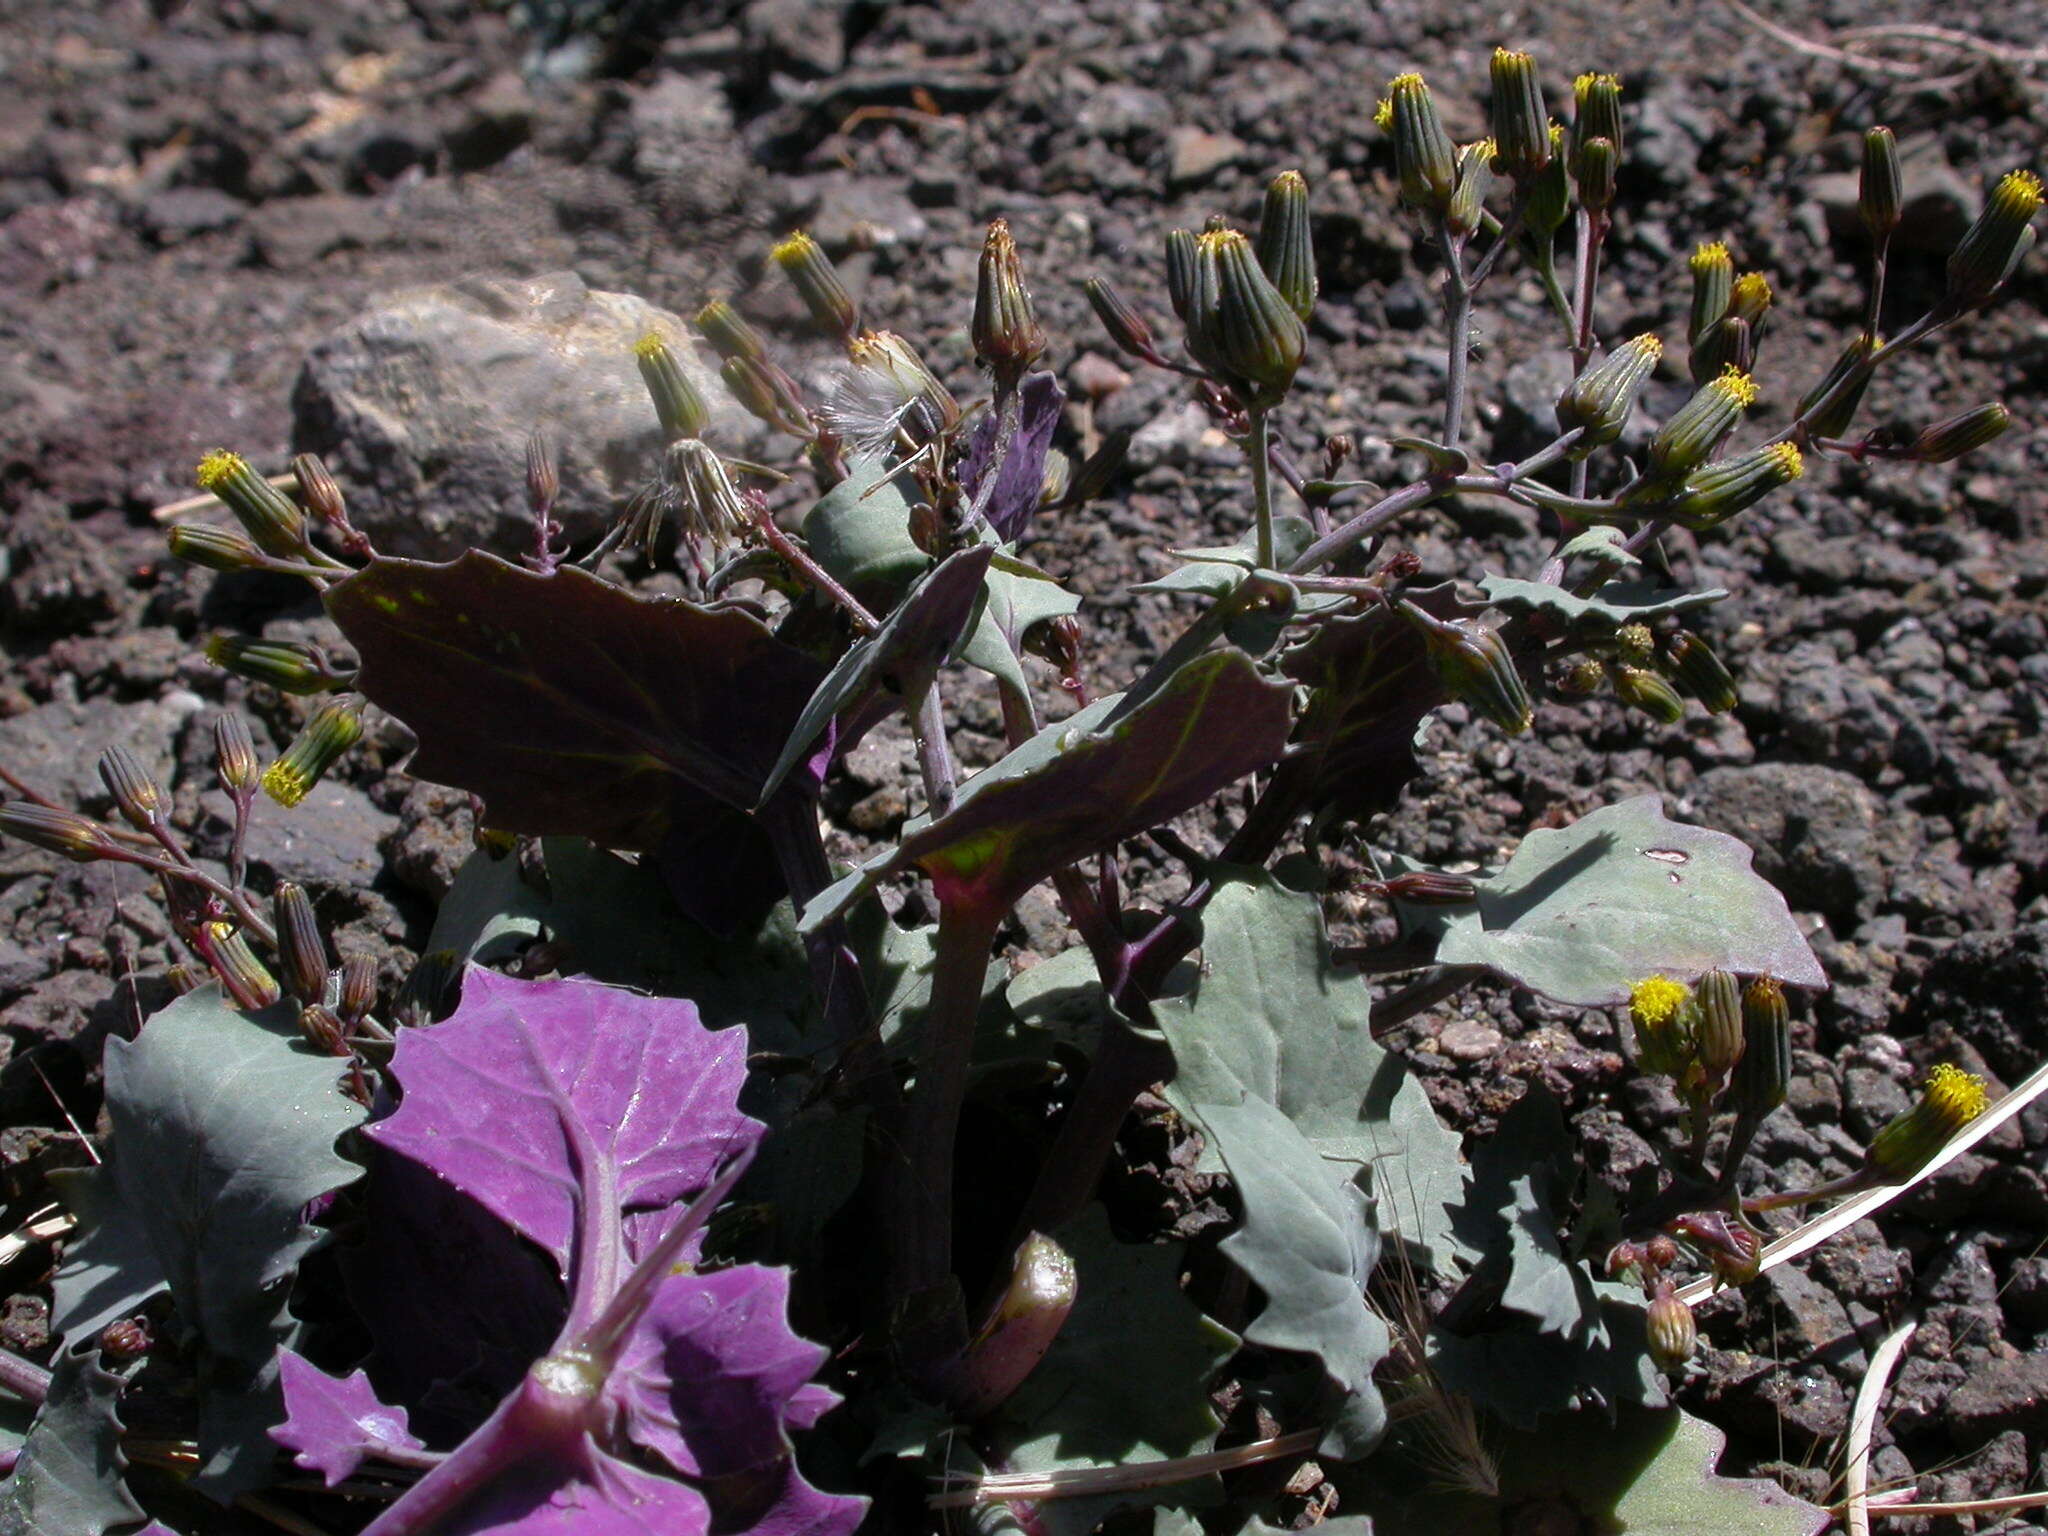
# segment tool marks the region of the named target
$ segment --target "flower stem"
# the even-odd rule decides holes
[[[1273,569],[1274,550],[1269,413],[1264,407],[1254,407],[1249,410],[1250,433],[1248,450],[1251,462],[1253,484],[1257,561],[1259,569]]]

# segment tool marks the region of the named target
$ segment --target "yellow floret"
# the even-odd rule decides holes
[[[1635,984],[1631,991],[1630,1008],[1632,1016],[1638,1023],[1653,1030],[1662,1029],[1673,1021],[1690,997],[1690,990],[1685,984],[1657,974]]]
[[[312,787],[312,781],[308,774],[281,758],[265,770],[261,778],[261,787],[276,803],[287,809],[294,808],[304,800]]]
[[[214,491],[245,469],[246,465],[240,456],[226,449],[216,449],[205,456],[197,466],[196,477],[201,488],[208,491]]]
[[[1733,363],[1726,365],[1721,375],[1712,381],[1711,387],[1729,396],[1741,407],[1746,408],[1753,404],[1758,394],[1758,387],[1751,376],[1742,371]]]
[[[1948,1126],[1959,1128],[1976,1119],[1987,1108],[1988,1096],[1982,1079],[1950,1063],[1942,1063],[1935,1067],[1925,1086],[1925,1103]]]

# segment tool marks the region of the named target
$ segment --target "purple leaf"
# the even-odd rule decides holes
[[[463,1004],[441,1025],[402,1033],[393,1063],[406,1095],[396,1114],[367,1128],[368,1137],[427,1166],[551,1254],[567,1278],[580,1222],[615,1221],[623,1209],[636,1249],[655,1242],[675,1201],[709,1181],[721,1163],[758,1138],[764,1128],[734,1107],[745,1076],[746,1039],[740,1030],[708,1031],[688,1001],[647,997],[583,980],[526,983],[474,967],[465,975]],[[587,1208],[596,1197],[611,1201],[610,1212]]]
[[[1045,461],[1065,397],[1053,373],[1040,372],[1029,375],[1019,388],[1017,427],[1008,453],[996,470],[996,483],[985,513],[991,526],[1005,543],[1021,538],[1040,502]],[[970,500],[976,497],[993,455],[999,419],[992,411],[975,424],[958,476]]]
[[[721,1477],[774,1461],[783,1453],[785,1428],[806,1427],[834,1400],[830,1392],[806,1386],[827,1352],[796,1337],[786,1327],[788,1280],[785,1272],[747,1266],[703,1275],[678,1276],[664,1285],[622,1350],[614,1380],[624,1396],[632,1438],[684,1474]]]
[[[741,610],[643,598],[571,567],[543,576],[474,551],[449,564],[378,558],[326,594],[329,612],[361,656],[357,686],[420,737],[412,772],[483,796],[492,826],[537,835],[581,835],[608,847],[651,849],[678,818],[672,790],[684,784],[733,806],[749,810],[824,668]]]
[[[330,1488],[351,1475],[365,1458],[389,1451],[417,1451],[423,1443],[409,1432],[405,1410],[381,1403],[362,1369],[343,1379],[328,1375],[288,1348],[279,1350],[279,1377],[287,1414],[285,1422],[269,1429],[270,1438],[294,1453],[295,1462],[303,1469],[320,1472]]]
[[[477,1430],[372,1523],[363,1536],[481,1533],[698,1536],[713,1524],[732,1534],[844,1536],[859,1525],[865,1502],[813,1490],[796,1469],[787,1432],[811,1424],[835,1399],[808,1379],[825,1354],[788,1330],[786,1274],[755,1266],[698,1274],[685,1262],[698,1248],[703,1223],[737,1182],[762,1128],[735,1107],[745,1072],[745,1032],[705,1030],[692,1003],[640,996],[587,981],[527,983],[472,968],[461,1007],[442,1024],[402,1033],[392,1064],[405,1096],[398,1111],[366,1132],[387,1152],[416,1160],[554,1255],[571,1289],[570,1317],[557,1338]],[[700,1490],[630,1464],[632,1441],[706,1486]]]

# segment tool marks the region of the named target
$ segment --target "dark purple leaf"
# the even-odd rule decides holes
[[[688,1001],[647,997],[583,980],[527,983],[474,967],[465,975],[463,1003],[445,1022],[401,1035],[392,1067],[406,1091],[398,1112],[365,1130],[372,1140],[419,1161],[553,1255],[567,1278],[585,1194],[604,1194],[627,1215],[627,1234],[636,1250],[657,1240],[679,1198],[708,1183],[721,1164],[758,1139],[764,1128],[735,1108],[745,1076],[746,1039],[742,1030],[708,1031]]]
[[[670,806],[675,818],[652,855],[652,865],[681,913],[721,939],[755,926],[789,890],[767,834],[749,815],[681,786]]]
[[[492,826],[539,835],[580,835],[610,847],[652,849],[677,817],[675,786],[684,784],[735,807],[749,810],[824,669],[743,610],[640,597],[572,567],[544,576],[473,551],[447,564],[378,558],[326,594],[328,610],[360,655],[359,688],[409,726],[421,740],[411,771],[483,796]]]
[[[1423,716],[1446,701],[1444,686],[1429,662],[1420,632],[1387,608],[1376,608],[1360,616],[1323,622],[1309,639],[1284,653],[1278,664],[1287,675],[1315,690],[1303,714],[1299,740],[1302,756],[1294,771],[1314,777],[1308,802],[1360,820],[1390,808],[1416,770],[1412,742]],[[1406,594],[1430,614],[1445,618],[1482,611],[1458,600],[1451,585]]]
[[[1019,389],[1017,427],[1007,456],[996,469],[996,482],[986,512],[990,525],[1004,542],[1014,542],[1023,535],[1040,500],[1046,458],[1065,398],[1055,376],[1047,371],[1028,375]],[[990,411],[973,428],[959,474],[960,484],[971,500],[977,494],[994,452],[999,419]]]
[[[951,809],[936,821],[922,817],[908,825],[898,845],[820,894],[803,915],[809,929],[842,911],[886,874],[914,863],[929,875],[942,900],[1002,912],[1048,874],[1197,805],[1237,779],[1276,760],[1285,748],[1290,719],[1291,688],[1265,679],[1241,652],[1219,650],[1184,666],[1141,703],[1119,716],[1120,696],[1106,698],[1047,728],[962,785]]]
[[[368,1197],[363,1242],[342,1255],[342,1271],[352,1300],[368,1324],[374,1347],[366,1366],[382,1396],[409,1405],[413,1427],[431,1444],[448,1444],[473,1430],[560,1332],[566,1313],[566,1295],[551,1260],[471,1199],[410,1158],[373,1144],[366,1147]]]
[[[828,728],[835,718],[863,713],[870,700],[885,699],[888,713],[917,704],[947,658],[972,615],[995,549],[981,545],[958,551],[918,579],[880,628],[847,650],[809,700],[761,791],[764,799],[776,792],[786,776],[822,740],[829,741]]]
[[[321,1473],[330,1488],[351,1475],[365,1458],[390,1450],[417,1450],[423,1444],[409,1432],[405,1410],[381,1403],[362,1369],[340,1379],[322,1371],[288,1348],[279,1353],[279,1377],[287,1414],[285,1422],[268,1430],[272,1439],[292,1452],[299,1467]]]
[[[831,1394],[806,1386],[827,1352],[789,1332],[786,1319],[788,1286],[786,1272],[749,1266],[701,1275],[679,1276],[664,1285],[621,1353],[614,1381],[624,1395],[632,1438],[684,1474],[719,1478],[772,1462],[784,1453],[784,1429],[807,1427],[832,1402]]]

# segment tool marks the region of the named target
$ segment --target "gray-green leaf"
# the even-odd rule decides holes
[[[106,1050],[107,1105],[113,1131],[105,1172],[124,1218],[137,1227],[201,1353],[200,1468],[193,1481],[223,1499],[266,1478],[275,1450],[263,1432],[276,1417],[275,1354],[297,1334],[286,1304],[298,1263],[323,1237],[300,1219],[305,1204],[359,1177],[361,1170],[334,1151],[335,1138],[362,1121],[365,1111],[339,1091],[340,1062],[307,1049],[297,1034],[294,1005],[282,1004],[254,1015],[238,1013],[211,986],[185,995],[147,1020],[135,1041],[111,1039]],[[77,1329],[88,1319],[77,1302],[64,1322]],[[66,1257],[65,1274],[90,1255],[90,1245],[77,1259]]]
[[[1709,606],[1729,596],[1727,590],[1718,588],[1695,592],[1660,587],[1653,579],[1609,582],[1590,597],[1580,597],[1557,585],[1488,574],[1479,584],[1491,604],[1514,614],[1541,613],[1565,628],[1613,629],[1632,622],[1650,622]]]
[[[0,1486],[0,1536],[101,1536],[112,1527],[134,1525],[146,1514],[128,1491],[123,1476],[127,1463],[120,1446],[121,1427],[117,1414],[122,1379],[99,1366],[97,1350],[76,1354],[63,1350],[53,1363],[50,1391],[23,1444],[13,1471]]]
[[[1665,819],[1658,795],[1645,795],[1596,810],[1566,829],[1531,831],[1503,869],[1476,879],[1477,902],[1464,908],[1406,907],[1410,931],[1438,935],[1437,964],[1481,966],[1562,1003],[1602,1007],[1626,1001],[1633,983],[1655,973],[1687,978],[1716,967],[1742,974],[1769,974],[1792,986],[1823,989],[1826,977],[1777,890],[1754,872],[1752,850],[1731,836]],[[1390,875],[1414,866],[1396,858],[1387,860]]]
[[[1446,1204],[1461,1197],[1463,1176],[1458,1137],[1438,1121],[1422,1089],[1397,1057],[1373,1043],[1370,1024],[1370,992],[1363,979],[1332,961],[1318,903],[1314,897],[1286,890],[1262,872],[1217,868],[1220,885],[1202,913],[1202,966],[1193,995],[1155,1004],[1154,1016],[1175,1054],[1178,1075],[1168,1094],[1186,1113],[1205,1103],[1235,1103],[1246,1092],[1278,1107],[1328,1164],[1333,1180],[1347,1180],[1360,1166],[1370,1166],[1381,1226],[1428,1256],[1440,1248],[1447,1227]]]

